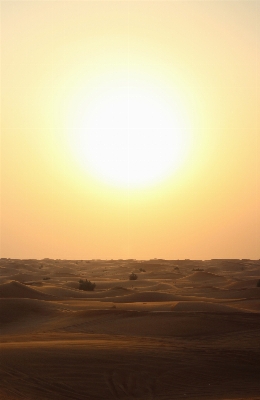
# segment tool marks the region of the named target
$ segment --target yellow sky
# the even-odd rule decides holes
[[[1,256],[16,258],[155,258],[254,258],[260,258],[260,140],[259,136],[260,4],[255,1],[106,1],[1,1]],[[183,145],[183,150],[171,151],[172,136]],[[90,144],[97,136],[97,131],[102,132],[95,152]],[[125,158],[119,143],[121,137],[126,139]],[[131,155],[136,162],[136,171],[132,174]],[[140,147],[138,155],[131,153]],[[129,186],[129,175],[133,181]],[[134,150],[128,145],[133,142]]]

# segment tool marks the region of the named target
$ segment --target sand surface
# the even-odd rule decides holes
[[[144,400],[215,399],[260,400],[260,288],[256,287],[260,276],[260,260],[211,260],[207,261],[177,260],[152,260],[148,261],[124,260],[22,260],[0,259],[0,314],[1,334],[0,367],[0,400],[64,400],[69,399],[90,400],[135,399]],[[87,279],[97,284],[94,291],[79,291],[79,279]],[[129,275],[133,272],[138,276],[138,280],[129,280]]]

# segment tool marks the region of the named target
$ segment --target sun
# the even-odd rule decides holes
[[[74,101],[72,122],[70,132],[70,145],[79,164],[97,178],[108,184],[131,188],[152,185],[164,179],[178,169],[187,156],[188,146],[188,129],[186,113],[176,95],[172,95],[165,89],[152,81],[135,78],[128,78],[116,77],[101,83],[92,91],[91,95],[81,90]]]

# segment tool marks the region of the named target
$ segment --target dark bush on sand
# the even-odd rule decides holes
[[[91,282],[86,279],[85,281],[81,279],[79,281],[79,290],[92,291],[95,289],[96,285],[96,284]]]
[[[260,287],[260,279],[259,279],[256,286],[259,287]]]
[[[131,273],[129,276],[129,280],[137,280],[137,275],[135,273]]]

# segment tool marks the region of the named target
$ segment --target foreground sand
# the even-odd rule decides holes
[[[154,260],[143,262],[132,260],[120,261],[16,260],[1,259],[0,264],[1,347],[0,354],[0,398],[8,400],[105,399],[173,400],[178,399],[260,399],[260,288],[256,287],[260,274],[260,262],[247,260],[175,261]],[[80,291],[78,281],[86,278],[97,284],[94,292]],[[137,281],[130,281],[128,277],[133,270],[138,276]]]

